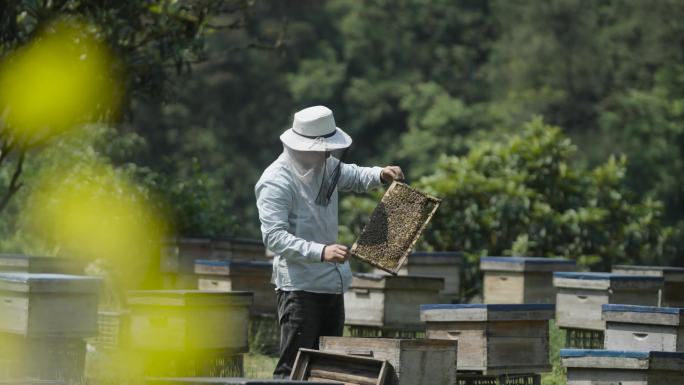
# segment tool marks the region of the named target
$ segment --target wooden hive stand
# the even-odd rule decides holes
[[[576,262],[568,259],[554,258],[522,257],[481,257],[480,262],[480,268],[484,275],[484,303],[493,304],[555,304],[556,297],[553,287],[553,271],[576,271]]]
[[[298,384],[303,385],[345,385],[341,383],[328,381],[323,382],[311,381],[281,380],[248,379],[246,378],[226,378],[204,377],[188,377],[184,378],[181,377],[177,378],[148,378],[145,383],[147,385],[294,385]]]
[[[657,306],[660,290],[663,284],[663,277],[624,275],[606,273],[564,272],[555,272],[553,282],[556,289],[556,322],[558,326],[566,331],[566,347],[573,348],[589,348],[598,349],[603,348],[605,322],[602,318],[601,305],[606,304],[627,304],[651,306]]]
[[[616,265],[612,267],[612,273],[622,275],[629,275],[648,276],[663,277],[664,284],[660,294],[660,299],[659,306],[666,307],[684,307],[684,268],[680,267],[654,266],[642,266]]]

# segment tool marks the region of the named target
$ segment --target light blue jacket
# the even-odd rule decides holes
[[[272,281],[279,290],[301,290],[320,293],[344,293],[349,287],[352,277],[348,261],[342,264],[321,262],[321,254],[325,245],[338,242],[338,190],[345,191],[363,192],[381,185],[380,175],[381,167],[362,167],[352,164],[342,164],[339,181],[327,207],[314,205],[316,188],[304,191],[298,189],[294,178],[288,166],[287,157],[284,153],[265,170],[256,185],[255,190],[263,240],[266,247],[274,253]]]

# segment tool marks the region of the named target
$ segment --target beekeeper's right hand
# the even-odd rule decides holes
[[[336,244],[329,244],[331,245],[326,245],[323,251],[321,259],[322,261],[326,262],[343,263],[348,260],[351,255],[351,253],[348,247],[344,245]]]

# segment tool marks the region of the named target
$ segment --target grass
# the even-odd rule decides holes
[[[556,326],[554,320],[550,320],[550,357],[553,367],[551,372],[547,373],[542,376],[542,385],[566,385],[566,373],[560,362],[560,350],[565,344],[565,333]]]

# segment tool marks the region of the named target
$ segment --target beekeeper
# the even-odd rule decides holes
[[[338,191],[363,192],[386,183],[403,179],[403,172],[398,166],[376,167],[361,167],[343,162],[344,156],[352,142],[350,136],[337,127],[331,110],[323,106],[313,106],[295,113],[293,125],[280,136],[284,149],[282,154],[264,171],[255,188],[263,241],[268,249],[274,253],[272,280],[276,287],[278,317],[281,330],[280,343],[280,357],[274,372],[274,378],[288,378],[299,348],[317,348],[319,336],[341,336],[345,319],[343,294],[349,287],[352,277],[348,261],[350,254],[348,247],[337,243],[338,233]]]

